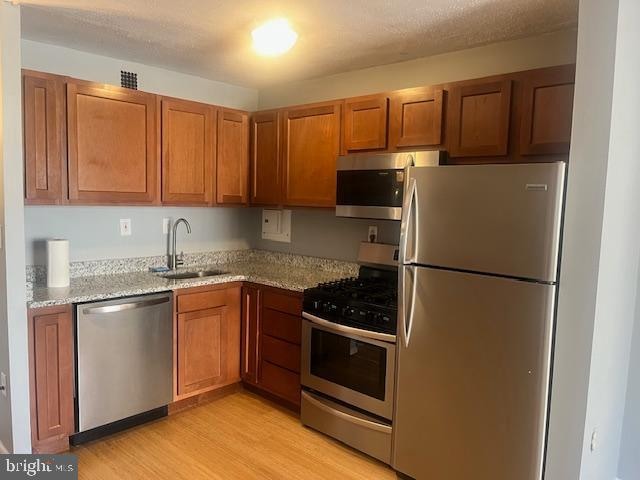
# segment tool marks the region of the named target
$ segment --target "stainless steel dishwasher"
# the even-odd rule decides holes
[[[172,296],[169,292],[76,305],[76,365],[77,397],[76,423],[78,434],[71,440],[75,445],[166,414],[166,406],[172,401],[173,351]]]

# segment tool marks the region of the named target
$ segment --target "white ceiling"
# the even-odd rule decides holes
[[[511,39],[551,32],[577,25],[577,0],[222,0],[21,0],[23,38],[56,44],[109,56],[166,68],[239,85],[259,88],[270,85],[396,62]],[[264,21],[277,16],[285,16],[300,35],[298,43],[290,52],[279,58],[260,58],[251,49],[250,31]]]

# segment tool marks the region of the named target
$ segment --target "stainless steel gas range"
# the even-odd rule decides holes
[[[302,339],[302,364],[301,377],[303,389],[301,411],[302,422],[382,461],[390,464],[396,349],[397,297],[397,246],[362,243],[358,260],[361,264],[358,278],[349,278],[321,285],[304,291]]]

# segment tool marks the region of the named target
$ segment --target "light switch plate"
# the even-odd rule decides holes
[[[123,236],[130,236],[131,234],[131,219],[120,219],[120,235]]]
[[[262,239],[290,243],[291,241],[291,210],[282,210],[264,209],[262,216]]]
[[[162,226],[163,234],[169,234],[169,232],[170,218],[163,218],[162,221]]]
[[[0,374],[0,387],[2,387],[0,391],[1,391],[2,395],[6,397],[7,395],[7,382],[6,375],[3,371]]]

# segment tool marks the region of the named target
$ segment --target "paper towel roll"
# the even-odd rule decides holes
[[[47,241],[47,287],[65,287],[69,286],[69,241],[64,239],[51,239]]]

